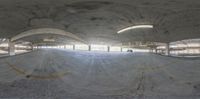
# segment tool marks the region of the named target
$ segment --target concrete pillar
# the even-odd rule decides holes
[[[152,53],[154,53],[154,49],[152,47]]]
[[[75,45],[73,45],[73,50],[75,50]]]
[[[30,47],[32,51],[35,50],[35,45],[34,44],[30,44]]]
[[[162,48],[161,53],[164,54],[165,54],[164,50]]]
[[[34,45],[30,44],[32,45],[30,46],[32,51],[34,50]]]
[[[166,43],[165,55],[169,56],[170,54],[170,44],[168,43]]]
[[[108,46],[108,52],[110,52],[110,46]]]
[[[120,46],[120,51],[123,52],[123,48],[121,47]]]
[[[157,55],[158,51],[157,46],[155,49],[155,52]]]
[[[91,45],[88,45],[88,50],[91,51]]]
[[[150,53],[153,53],[153,49],[151,47],[149,50]]]
[[[36,46],[34,44],[33,46],[33,50],[37,50]]]
[[[8,52],[10,56],[16,55],[15,54],[15,43],[10,41],[9,40],[8,47]]]

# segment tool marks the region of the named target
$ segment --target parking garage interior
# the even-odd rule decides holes
[[[200,97],[200,4],[200,0],[0,0],[0,99],[199,99]]]

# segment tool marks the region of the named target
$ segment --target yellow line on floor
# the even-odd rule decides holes
[[[44,76],[38,75],[34,75],[30,74],[30,76],[27,72],[26,74],[26,71],[22,69],[17,67],[18,66],[13,65],[8,62],[5,62],[7,65],[19,75],[23,75],[27,77],[27,78],[36,79],[55,79],[60,78],[70,73],[69,72],[69,71],[58,72],[54,73]]]

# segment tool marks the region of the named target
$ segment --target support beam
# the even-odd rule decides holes
[[[9,46],[8,52],[10,56],[16,55],[15,54],[15,43],[10,41],[9,42],[8,44]]]
[[[168,43],[166,43],[165,54],[165,55],[169,56],[170,54],[170,44]]]

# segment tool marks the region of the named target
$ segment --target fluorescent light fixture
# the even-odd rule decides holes
[[[2,40],[3,42],[6,41],[6,38],[3,38]]]
[[[134,29],[145,28],[153,28],[153,25],[138,25],[134,26],[128,27],[117,32],[119,34],[126,31]]]
[[[43,41],[48,42],[55,42],[55,39],[43,39]]]

